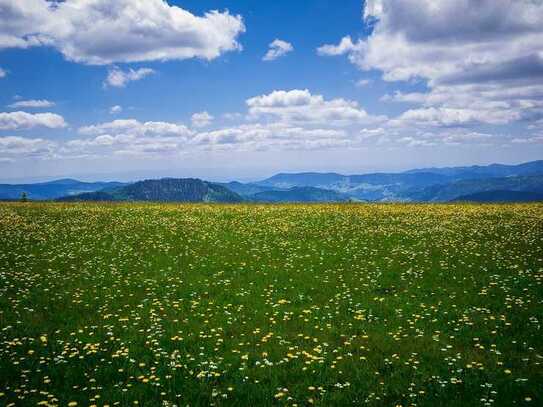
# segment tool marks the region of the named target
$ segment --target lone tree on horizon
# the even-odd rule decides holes
[[[20,199],[20,202],[28,202],[28,197],[26,192],[22,192]]]

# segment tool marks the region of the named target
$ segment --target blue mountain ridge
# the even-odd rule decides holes
[[[208,182],[196,179],[171,178],[141,181],[130,184],[115,182],[83,182],[70,178],[35,184],[0,184],[0,200],[18,200],[24,191],[30,200],[94,200],[99,201],[118,200],[129,201],[140,200],[178,202],[329,202],[361,201],[384,202],[396,201],[403,202],[445,202],[461,200],[486,201],[521,201],[527,199],[534,202],[543,192],[543,159],[516,165],[493,164],[486,166],[473,166],[417,169],[396,173],[376,173],[345,175],[333,172],[325,173],[313,172],[291,173],[280,173],[258,182],[246,183],[235,181],[224,183]]]

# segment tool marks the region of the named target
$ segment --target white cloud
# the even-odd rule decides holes
[[[192,133],[183,137],[160,130],[150,132],[139,129],[145,124],[132,120],[140,125],[135,129],[127,123],[119,123],[94,126],[93,137],[76,139],[68,142],[61,149],[66,156],[92,156],[101,157],[118,155],[144,157],[171,157],[203,151],[284,151],[364,148],[371,146],[387,148],[424,148],[442,145],[456,146],[463,145],[485,145],[511,143],[509,138],[462,129],[443,128],[438,131],[428,131],[415,128],[394,128],[380,127],[357,130],[332,128],[325,126],[311,127],[280,122],[264,123],[252,123],[221,128],[216,130]],[[167,128],[168,123],[163,123],[162,128]]]
[[[0,78],[3,78],[7,76],[7,72],[3,69],[0,66]]]
[[[413,127],[383,127],[385,128],[366,129],[362,129],[359,134],[359,139],[362,145],[366,145],[396,147],[405,147],[414,148],[444,146],[476,146],[507,145],[512,142],[512,138],[498,134],[484,133],[471,130],[467,128],[443,127],[436,129],[429,129]]]
[[[172,136],[154,136],[122,134],[113,135],[103,134],[90,139],[75,139],[67,142],[63,147],[62,152],[67,157],[79,156],[94,157],[100,157],[121,155],[125,156],[129,155],[134,156],[167,156],[176,155],[181,153],[186,142],[183,138]]]
[[[21,48],[26,48],[31,46],[44,45],[51,41],[42,33],[36,32],[36,27],[40,27],[45,28],[49,11],[49,3],[43,0],[0,0],[0,21],[2,21],[2,25],[0,25],[0,48],[10,48],[14,47]]]
[[[543,2],[528,0],[483,0],[475,2],[468,0],[461,0],[453,2],[446,0],[371,0],[366,3],[365,19],[377,19],[373,33],[367,40],[360,40],[348,50],[353,61],[363,69],[378,69],[383,71],[385,80],[405,80],[415,77],[421,77],[435,82],[449,75],[468,74],[474,70],[491,70],[519,58],[536,55],[543,50],[543,27],[540,23],[543,19]]]
[[[482,83],[478,84],[436,85],[426,93],[415,92],[411,93],[396,92],[392,95],[387,95],[381,100],[422,105],[426,108],[433,107],[440,110],[470,110],[474,112],[473,116],[478,123],[497,124],[504,124],[522,120],[532,121],[534,117],[543,116],[543,84],[518,84],[514,86],[505,86],[499,83],[495,84]]]
[[[182,124],[166,122],[143,122],[133,119],[119,120],[79,128],[78,132],[85,137],[68,141],[63,147],[63,155],[68,156],[94,156],[99,157],[120,155],[127,156],[169,156],[181,153],[189,142],[194,133]]]
[[[0,137],[0,153],[6,161],[13,161],[13,157],[38,156],[44,156],[53,154],[56,147],[55,143],[41,138],[27,138],[15,136],[7,136],[3,137]]]
[[[212,122],[214,118],[212,115],[210,115],[207,111],[203,111],[205,112],[196,113],[191,116],[191,120],[192,126],[197,128],[201,128],[209,126]]]
[[[210,151],[281,151],[368,148],[368,147],[397,149],[412,148],[420,149],[441,146],[477,145],[481,146],[520,143],[511,137],[488,134],[470,129],[474,123],[500,124],[516,119],[507,117],[514,110],[494,105],[492,89],[470,89],[471,93],[477,91],[486,96],[479,96],[482,104],[470,106],[458,94],[455,98],[436,85],[434,93],[396,93],[388,99],[422,105],[410,109],[392,120],[382,117],[371,116],[355,102],[343,99],[326,99],[321,95],[312,94],[309,90],[280,90],[247,99],[247,118],[252,120],[243,124],[228,126],[209,131],[197,130],[210,124],[213,117],[207,112],[196,113],[191,117],[192,129],[180,123],[157,121],[144,122],[134,119],[116,120],[78,128],[79,138],[47,144],[45,140],[29,142],[22,138],[6,139],[3,144],[9,144],[11,153],[3,153],[5,159],[16,159],[18,155],[33,154],[37,157],[76,158],[93,157],[98,158],[122,156],[141,158],[175,158],[182,155]],[[0,124],[5,129],[31,127],[22,120],[8,120],[0,114]],[[523,90],[517,87],[511,90],[511,97],[532,96],[533,88]],[[537,135],[524,137],[525,143],[537,143]],[[447,99],[457,107],[447,107],[439,105]],[[242,119],[241,115],[233,115],[233,119]],[[24,112],[13,112],[35,117]],[[120,110],[113,106],[111,111]]]
[[[55,106],[54,102],[47,100],[44,99],[40,100],[20,100],[9,105],[8,106],[8,107],[13,108],[47,108]]]
[[[45,0],[0,0],[0,19],[3,23],[0,27],[0,48],[23,48],[46,45],[55,47],[69,60],[81,63],[99,65],[121,62],[133,62],[163,60],[181,60],[191,58],[200,58],[211,60],[226,52],[242,49],[236,38],[246,30],[240,15],[234,16],[228,12],[210,11],[201,16],[197,16],[182,8],[170,5],[164,0],[69,0],[61,2],[52,2]]]
[[[367,24],[373,27],[373,31],[367,38],[354,41],[351,37],[344,37],[338,45],[327,45],[319,48],[319,55],[347,55],[350,61],[363,70],[380,70],[385,81],[402,81],[422,79],[428,84],[429,92],[388,96],[383,99],[423,104],[426,109],[416,113],[419,119],[423,114],[433,124],[449,125],[453,123],[464,124],[469,122],[500,124],[529,119],[543,115],[541,85],[543,76],[543,2],[530,0],[460,0],[452,2],[448,0],[369,0],[365,3],[364,17]]]
[[[174,156],[196,151],[219,150],[251,151],[272,150],[276,151],[302,149],[324,149],[350,146],[357,141],[345,130],[325,126],[315,127],[300,126],[282,122],[260,123],[253,123],[227,127],[211,131],[192,131],[181,124],[165,122],[141,122],[134,119],[113,121],[80,128],[79,132],[83,137],[66,142],[59,150],[65,157],[99,157],[120,155],[127,156]]]
[[[307,90],[273,91],[272,93],[251,98],[246,101],[249,108],[249,114],[251,118],[269,117],[273,119],[289,123],[295,123],[341,125],[346,125],[379,121],[384,118],[370,116],[364,109],[360,108],[357,102],[340,99],[325,100],[322,95],[313,95]]]
[[[338,45],[333,45],[329,44],[321,46],[317,50],[318,55],[325,56],[334,56],[343,55],[348,53],[352,51],[356,48],[350,36],[347,36],[342,39]]]
[[[241,147],[246,150],[291,149],[296,149],[315,148],[318,146],[326,147],[344,145],[349,143],[348,134],[341,130],[320,128],[314,129],[302,128],[279,123],[263,124],[258,123],[256,124],[248,124],[211,131],[196,134],[191,143],[206,148],[224,148]]]
[[[353,141],[345,131],[336,129],[316,128],[311,129],[278,123],[262,124],[256,123],[224,128],[214,131],[194,133],[187,137],[181,137],[171,134],[159,132],[151,135],[145,132],[106,132],[106,127],[110,129],[117,126],[101,126],[105,133],[89,138],[84,138],[72,140],[66,143],[61,149],[66,156],[105,156],[110,155],[139,156],[174,156],[191,152],[212,150],[217,151],[255,151],[272,150],[276,151],[291,150],[325,149],[349,146]]]
[[[133,81],[137,81],[155,73],[154,69],[146,68],[140,68],[136,70],[132,69],[126,70],[128,71],[123,71],[117,67],[113,67],[113,68],[109,70],[107,78],[104,82],[104,86],[121,87],[125,87],[129,82]]]
[[[109,113],[113,115],[121,113],[123,110],[122,106],[118,105],[114,105],[109,109]]]
[[[380,127],[372,128],[364,128],[359,131],[324,127],[312,128],[291,125],[283,123],[272,123],[266,124],[257,123],[225,128],[208,132],[196,133],[185,150],[195,146],[201,149],[247,151],[253,151],[272,150],[276,151],[293,150],[317,150],[343,148],[366,148],[370,146],[402,148],[418,148],[442,145],[448,146],[506,144],[511,143],[511,139],[504,136],[477,132],[466,129],[442,128],[437,131],[428,131],[419,129],[387,128]]]
[[[21,111],[17,111],[15,112],[4,112],[0,113],[0,130],[8,130],[27,129],[35,127],[60,128],[66,127],[67,125],[62,116],[51,113],[43,113],[33,114]]]
[[[153,121],[143,122],[133,119],[121,119],[100,124],[82,127],[79,129],[79,133],[87,136],[109,134],[140,136],[158,136],[165,135],[181,137],[186,137],[191,135],[192,131],[188,129],[185,125],[166,122],[155,122]]]
[[[263,58],[263,61],[272,61],[277,59],[281,57],[294,50],[294,49],[291,43],[279,39],[275,39],[274,41],[269,44],[269,49]]]
[[[31,154],[37,157],[50,158],[100,158],[122,156],[142,158],[174,158],[186,154],[209,151],[285,151],[366,148],[371,145],[381,148],[424,148],[442,145],[489,145],[493,143],[518,143],[507,138],[461,129],[441,128],[436,131],[430,131],[407,127],[396,128],[392,127],[337,128],[323,123],[319,126],[302,124],[298,125],[279,121],[267,123],[252,123],[226,127],[211,131],[194,132],[177,123],[159,122],[141,122],[135,119],[114,121],[81,128],[79,132],[83,137],[63,142],[52,143],[42,139],[32,142],[22,138],[5,138],[3,151],[0,143],[0,153],[7,159],[14,159]],[[536,137],[525,142],[536,142]]]
[[[427,108],[411,109],[401,114],[399,118],[392,120],[389,124],[403,126],[407,124],[417,125],[440,126],[448,127],[449,126],[465,126],[479,123],[496,124],[496,125],[505,124],[518,118],[514,114],[507,111],[484,111],[468,108],[446,108],[442,107],[438,108],[432,107]]]

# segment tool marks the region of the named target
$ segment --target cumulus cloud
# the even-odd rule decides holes
[[[518,118],[512,113],[506,112],[483,111],[467,108],[438,108],[430,107],[428,108],[410,109],[400,115],[400,117],[391,121],[391,125],[403,125],[408,124],[438,126],[465,126],[479,123],[496,124],[496,125],[505,124]]]
[[[513,142],[511,137],[501,134],[496,134],[474,131],[468,128],[460,127],[441,127],[436,131],[429,130],[425,128],[415,127],[383,127],[385,128],[362,129],[359,134],[359,140],[362,145],[383,146],[395,148],[423,148],[441,146],[475,146],[508,145]]]
[[[155,154],[166,155],[175,154],[180,152],[186,140],[178,137],[170,136],[154,136],[150,137],[145,135],[127,134],[119,134],[113,135],[107,134],[103,134],[89,139],[77,139],[68,141],[64,146],[63,151],[65,155],[92,156],[123,155],[157,155]]]
[[[398,148],[423,148],[441,145],[487,145],[491,143],[502,143],[511,141],[500,136],[471,131],[467,129],[444,128],[437,132],[427,131],[415,128],[410,129],[387,127],[364,128],[360,130],[322,126],[305,126],[282,122],[260,123],[249,123],[221,128],[216,130],[195,132],[181,136],[175,132],[167,129],[175,128],[176,124],[162,122],[161,126],[152,126],[133,120],[113,122],[92,126],[92,132],[87,129],[81,132],[93,136],[71,140],[62,145],[58,150],[68,157],[101,157],[118,155],[141,157],[172,157],[203,151],[274,151],[315,150],[353,148],[365,148],[369,145]]]
[[[479,123],[496,124],[504,124],[523,120],[529,122],[535,118],[543,116],[543,84],[519,84],[515,86],[505,86],[499,83],[482,83],[480,84],[437,85],[425,93],[417,92],[407,93],[397,92],[392,95],[386,95],[383,100],[390,101],[417,104],[438,109],[470,110],[474,111]]]
[[[274,41],[269,44],[269,49],[263,58],[263,61],[272,61],[277,59],[281,57],[294,50],[294,49],[291,43],[279,39],[275,39]]]
[[[162,145],[171,147],[175,145],[174,151],[183,151],[189,149],[197,149],[216,148],[227,145],[232,147],[236,145],[255,150],[266,148],[285,148],[289,146],[295,146],[299,149],[303,146],[332,145],[343,145],[348,142],[349,134],[343,130],[323,127],[311,128],[276,122],[270,123],[253,123],[227,127],[216,130],[196,132],[191,130],[180,124],[165,122],[142,122],[132,119],[109,122],[80,128],[79,133],[86,137],[70,141],[67,145],[72,148],[96,148],[113,147],[122,145],[124,150],[136,145],[141,153],[144,145],[152,145],[156,147]]]
[[[109,113],[113,115],[121,113],[123,110],[122,106],[118,105],[114,105],[109,109]]]
[[[269,117],[274,120],[278,120],[290,123],[303,123],[343,125],[377,121],[382,120],[382,118],[374,117],[370,115],[355,102],[339,98],[340,99],[325,100],[322,95],[312,95],[307,89],[303,90],[295,90],[286,91],[282,90],[272,92],[272,93],[251,98],[246,101],[249,109],[249,117],[254,118]]]
[[[507,61],[494,64],[488,64],[482,63],[474,65],[468,70],[464,70],[435,78],[435,83],[442,85],[447,85],[493,83],[499,82],[504,83],[511,81],[520,81],[521,83],[530,82],[543,81],[543,55],[533,54],[512,59]]]
[[[51,101],[43,99],[39,100],[36,100],[32,99],[30,100],[20,100],[9,105],[8,106],[8,107],[13,108],[47,108],[55,106],[55,103]]]
[[[214,118],[212,115],[210,115],[207,111],[203,111],[205,112],[196,113],[191,116],[191,120],[192,126],[197,128],[201,128],[209,126],[212,122]]]
[[[209,132],[197,133],[191,143],[205,148],[220,149],[241,148],[246,150],[295,149],[305,149],[326,148],[344,146],[350,143],[347,133],[342,130],[318,128],[310,129],[279,123],[273,123],[267,124],[255,123],[226,128]]]
[[[166,122],[143,122],[133,119],[114,121],[82,127],[78,131],[82,137],[65,142],[58,150],[66,157],[85,157],[94,156],[99,157],[120,155],[141,157],[148,156],[177,156],[192,152],[213,150],[214,151],[255,151],[270,150],[279,151],[300,149],[304,150],[346,147],[355,145],[358,141],[346,129],[331,128],[329,124],[305,123],[298,124],[277,120],[266,123],[248,123],[225,127],[210,131],[192,130],[181,124]],[[305,95],[288,94],[283,104],[303,104]],[[199,124],[209,118],[202,111],[195,119]],[[260,104],[276,105],[281,103],[274,100],[260,100]],[[269,99],[275,99],[276,95]]]
[[[3,158],[11,160],[26,154],[45,157],[76,158],[126,156],[144,158],[169,157],[173,159],[182,155],[206,151],[278,151],[365,148],[372,146],[380,148],[429,148],[441,145],[451,146],[470,145],[488,146],[522,142],[509,136],[488,134],[468,128],[475,123],[484,122],[489,124],[504,123],[514,119],[498,116],[488,116],[492,97],[491,89],[485,89],[488,106],[486,111],[482,106],[459,105],[463,102],[458,95],[458,107],[434,107],[448,94],[416,93],[395,93],[390,99],[421,105],[407,110],[394,119],[371,116],[355,102],[343,99],[326,99],[321,95],[312,94],[309,90],[279,90],[247,99],[247,116],[250,121],[207,131],[202,130],[213,118],[208,112],[201,112],[193,115],[191,129],[180,123],[157,121],[140,121],[135,119],[115,120],[78,128],[79,138],[47,144],[45,140],[30,142],[17,138],[3,141],[5,145],[9,143],[11,154],[3,153]],[[6,128],[24,128],[19,121],[15,126],[0,115],[0,123]],[[539,139],[535,136],[521,138],[527,143],[536,143]],[[521,91],[516,88],[510,91],[530,96],[533,89]],[[534,122],[534,133],[541,130]],[[504,115],[510,111],[503,108]],[[243,119],[236,114],[235,119]]]
[[[474,120],[480,123],[500,123],[536,117],[543,114],[541,107],[542,95],[534,90],[529,98],[522,95],[530,92],[530,88],[540,88],[543,73],[543,2],[530,0],[482,0],[478,1],[462,0],[452,2],[447,0],[369,0],[365,3],[364,14],[365,22],[374,29],[367,38],[355,40],[348,36],[343,38],[338,45],[326,45],[319,48],[319,55],[347,55],[350,61],[363,70],[380,70],[385,81],[425,80],[429,87],[429,92],[423,96],[419,94],[402,97],[406,101],[417,104],[417,97],[427,107],[436,108],[424,112],[425,116],[432,115],[431,124],[439,116],[445,125],[455,122],[462,123]],[[466,105],[470,109],[483,111],[466,114]],[[399,100],[396,96],[387,100]]]
[[[3,159],[7,162],[15,161],[13,157],[21,158],[31,156],[48,156],[53,155],[56,148],[56,144],[48,140],[40,138],[27,138],[15,136],[0,137],[0,159]]]
[[[194,133],[184,125],[176,123],[157,121],[142,122],[135,119],[119,119],[113,121],[79,128],[78,133],[85,137],[71,140],[63,144],[62,153],[67,156],[100,156],[131,155],[135,156],[158,155],[166,156],[180,153],[189,142]]]
[[[154,69],[146,68],[140,68],[136,70],[132,69],[125,71],[122,70],[117,67],[113,67],[113,68],[109,70],[106,80],[104,82],[104,86],[119,87],[125,87],[129,82],[136,81],[140,80],[146,77],[155,73]]]
[[[7,72],[3,69],[0,66],[0,78],[3,78],[7,76]]]
[[[236,38],[245,31],[242,17],[228,12],[210,11],[199,17],[180,7],[172,6],[162,0],[69,0],[61,2],[53,2],[45,0],[0,0],[0,19],[3,23],[0,27],[0,48],[25,48],[44,45],[55,47],[69,60],[81,63],[99,65],[121,62],[135,62],[161,60],[181,60],[191,58],[214,59],[226,52],[242,49]]]
[[[44,127],[53,129],[56,128],[65,128],[67,125],[62,116],[51,113],[43,113],[33,114],[21,111],[17,111],[15,112],[4,112],[0,113],[0,130],[10,130],[27,129],[37,127]]]
[[[276,151],[300,149],[304,150],[337,148],[351,145],[353,141],[344,130],[321,128],[308,128],[293,126],[282,123],[255,123],[234,126],[206,132],[195,132],[183,138],[171,133],[162,132],[122,131],[118,130],[120,126],[101,126],[103,133],[89,138],[81,138],[68,141],[59,150],[66,156],[98,156],[102,157],[119,155],[128,156],[177,156],[187,153],[199,151],[255,151],[272,150]],[[114,132],[106,131],[116,128]]]
[[[46,158],[78,158],[127,156],[141,158],[173,158],[197,152],[212,151],[276,151],[315,150],[355,148],[365,148],[370,145],[388,148],[423,148],[441,145],[487,145],[491,143],[504,143],[503,139],[498,136],[457,129],[442,129],[438,132],[425,131],[415,128],[411,129],[387,127],[365,128],[361,130],[341,128],[331,128],[324,125],[316,127],[279,122],[263,123],[251,123],[226,127],[211,131],[191,132],[179,127],[179,124],[164,122],[142,122],[132,119],[99,124],[80,129],[82,137],[66,141],[54,143],[41,139],[5,138],[3,149],[0,142],[0,158],[15,160],[28,155]],[[526,142],[535,143],[537,138],[526,139]],[[508,142],[518,143],[519,141],[504,140]]]
[[[163,135],[183,137],[190,136],[193,132],[184,125],[175,123],[156,121],[141,122],[134,119],[119,119],[113,121],[79,128],[78,132],[83,135],[87,136],[109,134],[139,136],[159,136]]]
[[[343,55],[352,51],[356,48],[350,36],[345,36],[347,37],[342,38],[338,45],[328,44],[322,46],[317,49],[317,53],[322,56],[334,56]]]
[[[471,72],[475,69],[492,69],[520,58],[531,57],[542,51],[543,26],[539,23],[543,20],[543,2],[528,0],[483,0],[475,2],[468,0],[452,2],[445,0],[369,0],[364,11],[366,20],[377,19],[373,33],[367,40],[360,40],[347,51],[351,53],[352,60],[363,69],[378,69],[384,72],[384,78],[390,80],[406,80],[417,76],[434,81],[444,76]],[[521,68],[519,75],[524,76]]]
[[[466,129],[449,129],[438,133],[418,130],[412,132],[407,135],[402,135],[388,141],[395,144],[410,147],[432,147],[440,145],[449,146],[484,146],[510,144],[512,140],[502,135],[477,132]]]

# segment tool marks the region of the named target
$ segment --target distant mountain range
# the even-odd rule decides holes
[[[255,183],[257,187],[284,189],[307,186],[320,189],[335,191],[347,197],[364,201],[442,202],[454,201],[461,197],[468,201],[471,195],[483,192],[488,193],[499,190],[500,194],[487,194],[487,199],[493,196],[504,201],[515,201],[521,198],[519,192],[538,194],[543,192],[543,160],[516,165],[504,165],[496,164],[485,166],[417,169],[399,173],[376,173],[357,175],[345,175],[334,173],[297,173],[291,174],[283,173],[275,175],[265,180]],[[503,195],[510,191],[510,196]]]
[[[543,200],[543,160],[516,165],[500,165],[417,169],[399,173],[375,173],[356,175],[344,175],[336,173],[281,173],[261,181],[250,183],[233,182],[225,183],[216,183],[195,179],[177,179],[171,178],[141,181],[129,184],[114,182],[104,182],[88,183],[67,179],[36,184],[12,185],[0,185],[0,200],[17,200],[24,191],[30,200],[93,201],[148,201],[171,202],[307,202],[336,202],[357,201],[380,202],[396,201],[405,202],[439,202],[462,201],[487,202],[518,202]]]
[[[72,179],[60,179],[54,181],[30,184],[20,184],[16,185],[8,184],[0,184],[0,200],[16,200],[20,198],[23,192],[27,193],[29,199],[36,200],[53,200],[63,196],[74,195],[87,192],[91,192],[124,186],[126,184],[118,182],[95,182],[91,183],[83,182]]]

